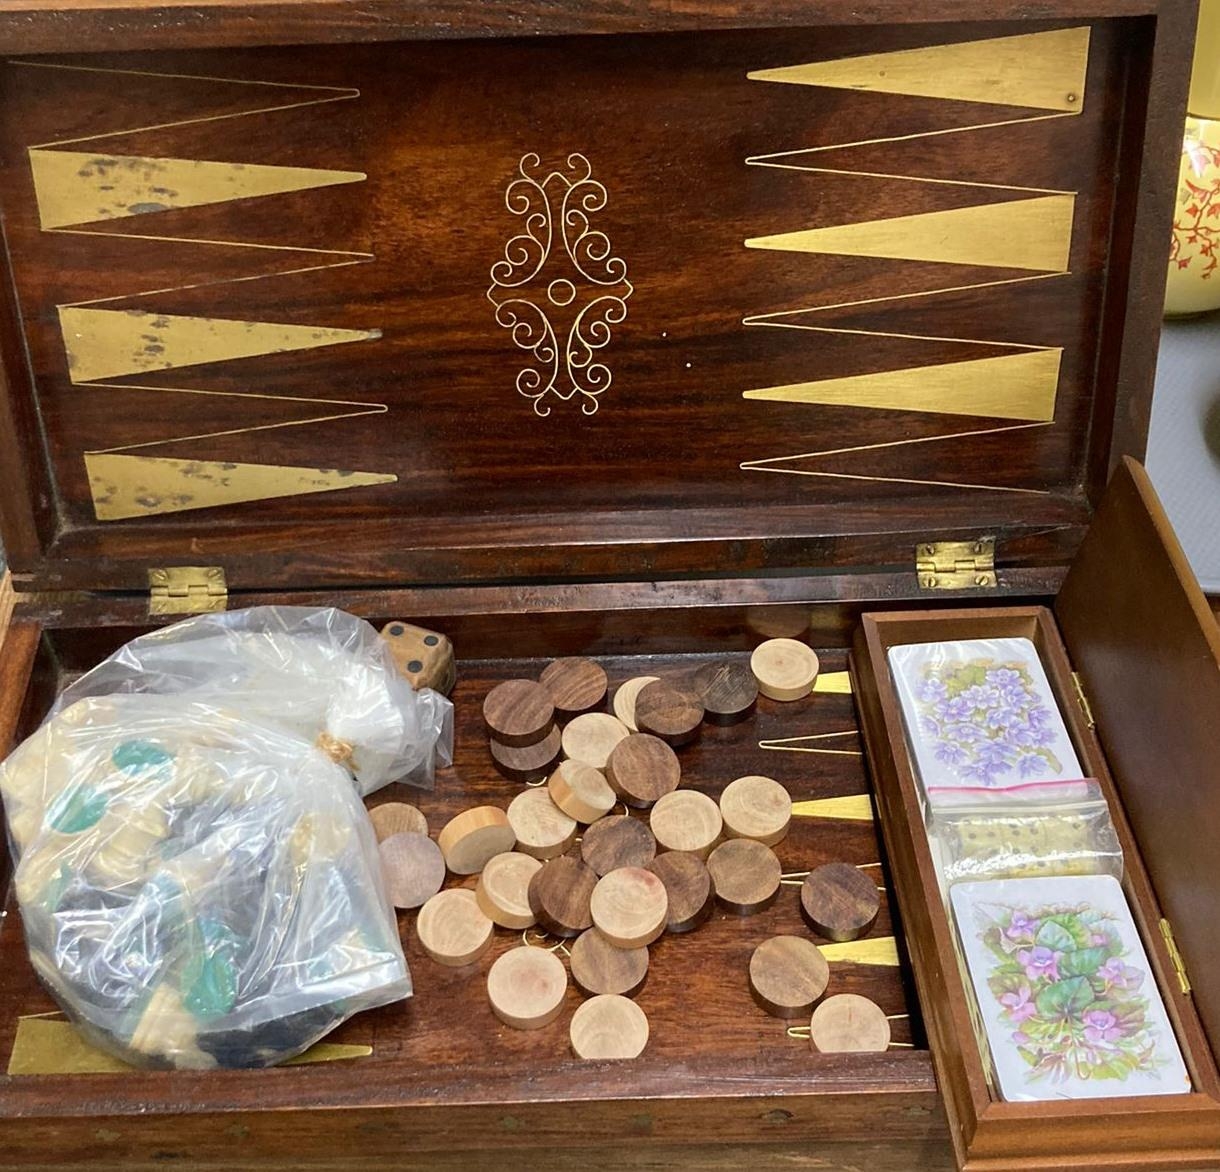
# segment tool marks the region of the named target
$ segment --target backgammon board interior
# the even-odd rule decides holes
[[[147,566],[190,544],[207,562],[224,562],[231,586],[532,579],[569,574],[575,547],[586,576],[708,572],[727,550],[760,569],[905,561],[913,535],[962,529],[999,533],[1026,562],[1059,560],[1080,535],[1115,448],[1142,451],[1147,333],[1127,320],[1125,283],[1145,244],[1132,233],[1148,194],[1118,180],[1143,148],[1149,23],[1128,18],[767,30],[183,52],[10,57],[1,70],[0,191],[13,290],[9,381],[40,446],[13,454],[39,488],[11,550],[15,568],[43,587],[142,588]]]

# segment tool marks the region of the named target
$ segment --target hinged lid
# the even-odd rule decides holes
[[[1118,471],[1055,603],[1055,612],[1065,641],[1089,695],[1098,734],[1171,932],[1179,975],[1189,972],[1196,1005],[1214,1053],[1220,1054],[1220,935],[1216,929],[1216,870],[1220,820],[1220,632],[1143,468],[1127,459]]]
[[[926,589],[952,589],[993,588],[998,585],[995,568],[995,538],[989,537],[973,541],[923,543],[916,548],[916,569],[920,587]]]
[[[719,9],[716,30],[663,35],[663,6],[628,0],[635,35],[89,55],[84,16],[40,25],[38,48],[78,54],[7,59],[0,69],[0,203],[8,252],[0,286],[2,532],[23,587],[142,590],[148,566],[221,566],[232,590],[489,581],[884,570],[909,574],[915,545],[994,536],[1001,589],[1006,568],[1063,565],[1079,540],[1116,453],[1143,451],[1189,59],[1190,3],[1062,5],[1062,19],[1012,20],[1022,6],[983,3],[970,22],[923,24],[930,10],[895,8],[888,24],[862,23],[846,7],[774,5],[776,28],[740,29]],[[132,16],[129,47],[166,43],[163,28]],[[324,16],[322,0],[295,0],[294,29]],[[146,12],[140,0],[113,0],[106,11]],[[233,22],[217,23],[216,41],[240,37]],[[436,31],[401,19],[401,37]],[[971,563],[955,586],[991,572]],[[251,11],[264,41],[276,30]]]
[[[150,598],[149,613],[153,616],[213,613],[225,610],[227,605],[227,587],[223,569],[219,567],[189,567],[178,566],[153,569],[148,572]]]

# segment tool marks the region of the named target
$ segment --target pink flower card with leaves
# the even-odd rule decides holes
[[[953,797],[956,791],[974,791],[984,799],[994,791],[1008,801],[1036,800],[1046,796],[1035,787],[1043,783],[1082,779],[1083,774],[1054,695],[1033,643],[1026,638],[1000,638],[903,645],[889,649],[889,662],[900,699],[909,742],[926,797],[933,806]]]
[[[951,901],[967,967],[989,1044],[994,1074],[1001,1097],[1007,1100],[1048,1100],[1188,1093],[1191,1089],[1188,1074],[1120,884],[1111,875],[1003,880],[961,884],[951,890]]]

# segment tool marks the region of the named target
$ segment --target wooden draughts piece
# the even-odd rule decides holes
[[[829,965],[819,948],[812,941],[799,937],[783,935],[773,937],[760,944],[751,956],[749,967],[750,988],[756,1002],[769,1014],[786,1019],[805,1017],[825,992],[829,981]]]
[[[649,824],[659,847],[667,851],[689,852],[705,860],[720,838],[723,825],[720,809],[712,798],[696,790],[684,789],[675,791],[660,798],[650,813]]]
[[[396,908],[413,909],[421,906],[441,889],[446,876],[446,863],[440,847],[425,834],[414,832],[403,832],[391,836],[380,843],[379,853],[388,896]]]
[[[656,841],[650,829],[642,820],[623,815],[613,815],[601,819],[587,828],[581,840],[581,858],[599,877],[621,867],[645,867],[656,856]]]
[[[601,666],[589,659],[572,657],[555,660],[541,673],[539,682],[548,693],[554,705],[558,719],[565,720],[599,709],[605,701],[608,683],[606,673]]]
[[[491,858],[514,847],[515,835],[504,810],[494,806],[482,806],[467,810],[453,818],[440,832],[437,841],[449,870],[458,875],[477,874]]]
[[[880,896],[875,882],[860,869],[843,862],[834,862],[818,868],[806,876],[800,891],[801,910],[806,921],[818,933],[834,942],[852,941],[864,935],[873,927],[880,909]]]
[[[543,865],[538,859],[516,851],[511,851],[497,855],[489,860],[481,872],[475,892],[479,906],[486,916],[499,926],[515,930],[527,929],[535,924],[536,918],[529,904],[528,888],[532,879]]]
[[[647,868],[659,877],[666,887],[668,906],[666,931],[677,934],[694,930],[710,916],[714,903],[714,890],[710,874],[704,861],[695,855],[676,851],[667,851],[648,864]]]
[[[426,953],[435,961],[449,967],[461,967],[477,960],[487,952],[491,945],[494,931],[493,922],[480,910],[474,890],[454,888],[442,891],[431,897],[422,907],[416,921],[417,936]]]
[[[546,777],[558,761],[561,748],[561,730],[556,724],[542,740],[531,745],[520,747],[504,745],[494,739],[489,739],[489,749],[496,769],[508,779],[524,783],[537,781]]]
[[[611,995],[601,995],[584,1002],[576,1011],[570,1025],[570,1039],[573,1052],[577,1058],[588,1060],[627,1060],[637,1058],[646,1047],[649,1036],[648,1020],[642,1009],[632,1001],[624,997]]]
[[[624,724],[615,717],[604,713],[588,713],[576,717],[564,728],[562,736],[562,748],[567,757],[580,761],[597,769],[604,769],[610,754],[617,744],[629,735],[629,731]]]
[[[399,621],[394,621],[383,627],[380,633],[390,650],[398,669],[409,681],[414,689],[430,688],[448,696],[456,683],[456,666],[452,641],[440,633]]]
[[[666,889],[659,877],[644,867],[624,867],[610,872],[599,880],[591,896],[590,909],[594,926],[614,945],[621,948],[635,948],[644,947],[656,940],[665,930],[668,910]]]
[[[815,652],[806,644],[793,639],[781,638],[766,641],[757,647],[751,657],[751,670],[763,695],[777,701],[792,701],[811,694],[819,669],[819,661]]]
[[[418,808],[406,803],[386,802],[370,810],[370,817],[378,843],[398,833],[418,833],[427,835],[429,830],[426,818]]]
[[[574,937],[594,925],[589,903],[598,878],[592,869],[573,856],[561,856],[546,862],[530,881],[528,896],[530,908],[542,928],[553,935],[565,938]]]
[[[759,690],[757,682],[750,668],[743,663],[723,663],[704,664],[692,674],[691,681],[693,690],[703,704],[705,720],[715,725],[731,725],[746,719],[755,709]]]
[[[657,676],[639,676],[626,681],[618,687],[614,694],[613,701],[614,714],[633,732],[639,732],[635,717],[635,705],[639,692],[647,685],[658,680]]]
[[[822,1053],[869,1052],[884,1052],[889,1045],[891,1036],[890,1024],[881,1008],[867,998],[853,994],[838,994],[823,1001],[813,1012],[810,1024],[810,1037],[813,1048]]]
[[[551,951],[537,947],[523,946],[511,949],[500,956],[490,968],[487,978],[487,993],[493,1011],[500,1020],[512,1028],[524,1030],[540,1029],[555,1021],[561,1013],[567,986],[567,973],[561,960]]]
[[[722,843],[713,850],[707,863],[717,897],[727,909],[741,915],[755,914],[774,903],[780,889],[782,869],[777,857],[769,847],[749,839],[732,839]]]
[[[627,805],[638,808],[648,808],[659,799],[677,789],[681,779],[681,766],[673,749],[662,739],[646,733],[632,733],[619,742],[610,753],[605,770],[606,778],[615,791]]]
[[[541,860],[550,859],[567,851],[576,838],[577,823],[554,804],[546,788],[526,789],[513,799],[507,810],[509,822],[516,837],[516,850]]]
[[[775,846],[787,836],[792,815],[792,801],[787,789],[772,779],[764,776],[751,775],[738,778],[726,787],[720,798],[720,810],[723,817],[725,834],[730,837],[754,839],[768,846]]]
[[[635,699],[635,720],[641,732],[651,734],[676,747],[690,743],[698,736],[704,715],[702,704],[692,693],[674,686],[663,680],[658,680],[643,687]]]
[[[570,947],[570,967],[573,980],[586,996],[609,994],[632,996],[638,992],[646,979],[649,962],[649,953],[647,947],[624,949],[610,942],[595,926],[581,934]]]
[[[560,763],[551,775],[547,786],[552,800],[559,809],[578,822],[587,825],[596,821],[612,810],[617,798],[603,772],[579,761],[569,760]]]
[[[489,736],[502,745],[513,747],[523,747],[535,744],[547,737],[555,724],[555,709],[549,694],[540,684],[525,679],[511,679],[496,685],[485,697],[483,705],[483,717]]]

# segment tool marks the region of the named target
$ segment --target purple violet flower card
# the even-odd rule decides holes
[[[954,886],[951,901],[970,978],[987,1035],[998,1089],[1004,1100],[1046,1100],[1188,1093],[1189,1077],[1120,884],[1111,875],[985,881]]]
[[[935,806],[938,791],[975,790],[987,801],[987,791],[1083,778],[1083,774],[1047,678],[1032,642],[1024,637],[904,645],[891,648],[888,657],[901,702],[909,740],[919,776],[929,801]],[[1020,801],[1019,791],[1005,795]]]

